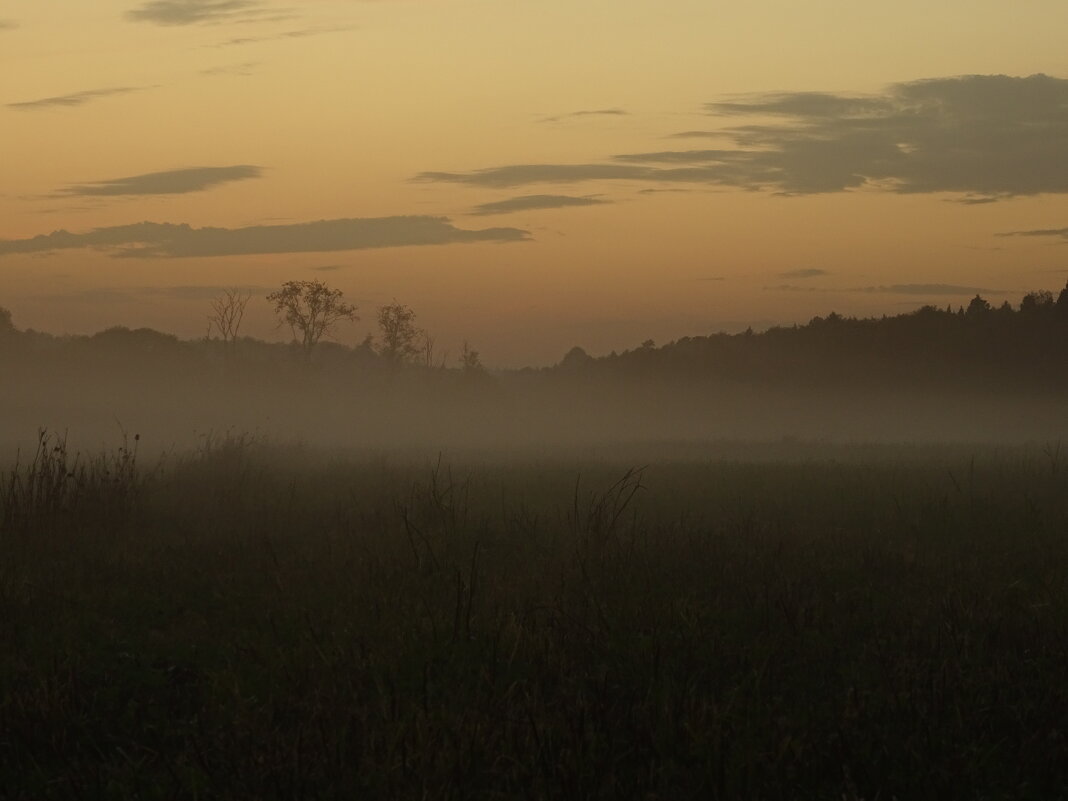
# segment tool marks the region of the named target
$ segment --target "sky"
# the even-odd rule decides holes
[[[858,316],[904,313],[925,304],[957,306],[979,292],[997,305],[1034,289],[1062,288],[1068,276],[1068,6],[1061,0],[894,2],[762,0],[731,4],[702,0],[8,0],[0,6],[0,301],[20,328],[88,334],[113,325],[148,326],[191,338],[205,335],[210,301],[229,286],[253,292],[243,334],[285,340],[264,296],[287,280],[321,280],[343,291],[363,319],[336,332],[338,341],[353,345],[372,332],[377,308],[395,301],[411,306],[442,349],[457,356],[466,339],[491,367],[553,364],[575,344],[597,354],[690,336],[802,322],[831,311]]]

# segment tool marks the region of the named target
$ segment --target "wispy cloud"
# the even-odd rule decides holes
[[[423,172],[417,179],[485,186],[508,186],[612,180],[708,184],[797,195],[837,192],[864,187],[898,193],[949,193],[970,204],[1044,193],[1068,194],[1068,80],[1047,76],[970,75],[899,83],[874,96],[858,96],[813,92],[760,94],[706,104],[707,114],[732,124],[718,131],[685,131],[678,138],[724,137],[730,147],[698,150],[663,150],[615,155],[603,163],[507,165],[464,172]]]
[[[144,22],[164,26],[170,26],[261,21],[273,21],[292,18],[293,14],[272,9],[260,0],[150,0],[126,12],[125,16],[129,21]]]
[[[16,29],[20,27],[16,21],[8,19],[0,19],[0,31],[7,30],[12,30]]]
[[[447,218],[424,216],[400,216],[396,217],[335,219],[285,225],[253,226],[232,229],[211,227],[195,228],[187,224],[143,222],[127,225],[98,228],[81,234],[61,230],[25,239],[0,240],[0,255],[43,253],[61,250],[93,248],[111,252],[115,257],[168,258],[322,252],[423,245],[482,242],[514,242],[530,240],[529,232],[517,228],[458,229]]]
[[[1060,228],[1058,229],[1041,229],[1027,230],[1006,232],[995,234],[999,237],[1059,237],[1068,240],[1068,228]]]
[[[923,295],[929,296],[942,295],[1006,294],[1005,290],[979,287],[937,283],[931,284],[898,284],[886,286],[872,286],[847,290],[848,291],[876,294]]]
[[[525,195],[504,200],[485,203],[476,206],[470,214],[480,216],[503,214],[521,211],[610,204],[612,201],[593,196],[576,197],[559,195]]]
[[[501,188],[541,183],[564,184],[595,180],[652,180],[658,171],[654,168],[617,164],[522,164],[480,169],[468,172],[424,172],[417,175],[414,180],[422,182],[442,182]]]
[[[794,279],[803,279],[830,275],[831,273],[824,269],[812,268],[804,268],[802,269],[791,270],[778,273],[777,276],[781,278]]]
[[[239,76],[246,77],[252,75],[259,62],[245,62],[236,64],[218,66],[201,70],[199,74],[211,77],[234,76]]]
[[[583,110],[541,118],[540,122],[551,123],[571,119],[595,116],[628,116],[630,113],[625,110],[617,108],[610,108],[606,109]]]
[[[183,194],[205,190],[224,183],[261,177],[261,168],[253,165],[236,165],[223,167],[194,167],[72,185],[63,188],[57,194],[67,196],[118,196],[172,194]]]
[[[835,292],[921,296],[963,296],[979,294],[997,295],[1008,294],[1005,290],[940,283],[916,283],[912,284],[901,284],[844,288],[817,288],[810,285],[796,285],[786,284],[762,287],[766,291],[811,292]]]
[[[665,137],[671,139],[696,139],[723,138],[727,135],[722,131],[700,130],[690,130],[671,134]]]
[[[27,111],[37,110],[60,107],[76,107],[97,99],[140,91],[148,87],[112,87],[106,88],[80,91],[72,94],[49,97],[27,101],[8,103],[7,107],[18,110]]]
[[[206,47],[219,48],[248,45],[264,42],[291,39],[299,39],[354,30],[356,26],[335,26],[331,27],[323,27],[296,29],[273,34],[252,36],[235,37],[210,45]]]

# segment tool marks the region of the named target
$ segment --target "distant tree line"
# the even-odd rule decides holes
[[[679,379],[689,381],[745,382],[766,385],[851,386],[983,386],[1002,389],[1052,387],[1068,389],[1068,285],[1056,295],[1046,289],[1027,293],[1017,308],[1007,301],[995,306],[978,294],[966,305],[939,307],[928,305],[908,314],[862,319],[832,313],[803,325],[772,328],[764,332],[685,337],[658,347],[649,339],[633,350],[596,357],[575,346],[549,372],[564,377],[621,377],[639,380]]]
[[[554,381],[618,378],[643,382],[664,380],[785,386],[842,387],[987,387],[1002,390],[1068,389],[1068,284],[1058,293],[1040,289],[1026,294],[1016,308],[1007,301],[995,306],[979,294],[957,308],[928,305],[901,315],[861,319],[832,312],[803,324],[742,333],[684,337],[660,346],[648,339],[632,350],[594,357],[576,345],[554,367],[498,372],[499,379],[511,375],[542,376]],[[209,305],[207,336],[189,342],[153,329],[113,327],[89,336],[58,336],[17,328],[8,309],[0,308],[0,355],[7,360],[51,354],[72,365],[82,359],[140,365],[140,369],[197,371],[212,363],[228,371],[260,371],[267,375],[314,366],[319,373],[339,376],[369,373],[455,374],[486,377],[479,353],[464,340],[459,356],[450,362],[448,353],[437,349],[435,338],[418,324],[414,309],[396,301],[376,309],[376,332],[350,347],[331,340],[343,324],[358,321],[356,305],[348,303],[341,292],[319,281],[290,281],[266,297],[282,326],[290,329],[290,343],[269,343],[239,334],[252,294],[237,288],[225,291]]]

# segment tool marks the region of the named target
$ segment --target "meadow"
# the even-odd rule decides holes
[[[7,799],[977,799],[1068,798],[1068,459],[1059,446],[817,446],[793,442],[542,455],[447,454],[439,458],[315,450],[233,434],[204,438],[199,448],[148,460],[132,438],[105,454],[77,455],[56,435],[44,433],[37,453],[11,454],[0,488],[0,798]]]

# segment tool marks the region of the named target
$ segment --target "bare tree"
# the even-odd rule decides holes
[[[344,302],[342,291],[330,288],[322,281],[289,281],[284,283],[281,290],[269,294],[267,298],[280,318],[279,325],[286,324],[290,326],[294,340],[301,344],[305,356],[309,357],[312,350],[322,337],[331,333],[341,320],[358,321],[356,306]]]
[[[209,338],[213,329],[218,334],[225,344],[228,350],[233,349],[236,344],[246,307],[252,296],[251,291],[243,291],[237,288],[224,289],[223,294],[211,301],[211,312],[208,316],[209,326],[208,330]]]
[[[378,314],[378,322],[380,333],[378,344],[379,354],[388,361],[398,365],[419,356],[420,348],[417,344],[420,331],[415,325],[415,312],[408,306],[396,302],[380,308]]]

